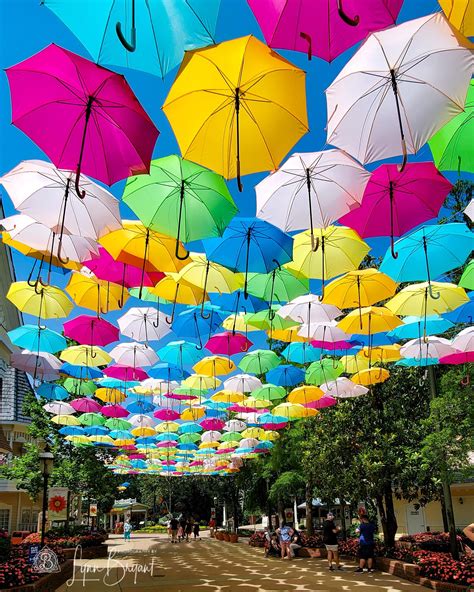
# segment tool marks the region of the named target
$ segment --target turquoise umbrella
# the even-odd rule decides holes
[[[45,327],[36,325],[31,325],[27,324],[19,327],[8,332],[8,336],[13,344],[21,348],[31,351],[42,351],[52,353],[56,353],[66,348],[67,344],[65,338],[60,334]]]
[[[438,335],[443,333],[454,326],[452,322],[440,316],[434,315],[426,316],[426,320],[422,317],[409,316],[404,318],[404,323],[393,330],[387,333],[388,337],[399,339],[414,339],[423,337],[423,335]]]
[[[281,356],[290,362],[298,364],[304,364],[313,362],[319,360],[321,356],[322,349],[316,348],[309,344],[300,342],[292,342],[282,351]]]
[[[42,0],[42,4],[49,8],[73,32],[96,62],[102,65],[134,69],[163,77],[181,62],[186,51],[212,44],[221,0],[46,0]]]
[[[194,366],[202,357],[201,348],[195,344],[181,340],[170,342],[156,353],[162,361],[170,363],[180,367],[182,369],[184,365]]]

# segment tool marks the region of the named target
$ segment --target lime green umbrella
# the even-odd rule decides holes
[[[252,392],[252,398],[259,400],[268,400],[273,401],[281,399],[286,396],[286,391],[284,387],[271,384],[266,384],[261,387],[257,389]]]
[[[227,226],[238,210],[229,192],[223,177],[197,164],[175,155],[171,155],[151,161],[150,175],[138,175],[128,179],[124,191],[123,200],[134,212],[147,228],[176,238],[176,255],[178,256],[179,241],[185,242],[221,236]]]
[[[279,365],[281,361],[277,354],[270,350],[258,349],[245,355],[238,365],[244,372],[255,374],[263,374]]]
[[[322,360],[314,362],[310,365],[306,371],[305,378],[306,382],[311,385],[320,385],[336,379],[343,373],[344,369],[343,364],[338,360],[331,358],[323,358]]]
[[[104,425],[111,430],[127,430],[132,427],[131,423],[123,419],[119,418],[110,418],[106,420]]]
[[[471,80],[466,99],[464,110],[442,127],[429,141],[429,145],[436,165],[439,170],[452,170],[468,172],[474,172],[474,80]]]
[[[248,281],[247,290],[249,294],[270,302],[278,301],[283,302],[289,301],[297,297],[309,293],[309,280],[303,277],[298,278],[290,271],[284,268],[277,268],[268,274],[254,273],[248,273]]]
[[[186,433],[179,436],[178,441],[181,443],[194,443],[200,440],[201,438],[200,434],[196,433]]]
[[[188,395],[191,397],[198,397],[204,394],[205,393],[209,392],[210,389],[200,389],[188,387],[178,387],[173,389],[173,393],[179,395]]]
[[[97,385],[93,382],[88,380],[88,381],[72,378],[66,378],[64,381],[62,386],[70,393],[77,395],[92,395],[95,391],[97,389]]]
[[[464,271],[459,282],[459,286],[460,286],[468,290],[474,290],[474,258],[467,266]]]
[[[237,432],[226,432],[221,436],[221,440],[223,441],[230,442],[237,442],[241,440],[243,438],[241,434]]]
[[[246,323],[263,330],[282,330],[299,325],[300,323],[291,319],[286,319],[276,314],[276,312],[282,307],[278,305],[273,305],[271,308],[260,311],[256,313],[251,313],[245,314],[244,319]]]
[[[102,415],[98,413],[82,413],[78,418],[80,423],[85,426],[101,426],[105,424],[106,418]]]

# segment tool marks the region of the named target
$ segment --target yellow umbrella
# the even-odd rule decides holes
[[[226,357],[217,355],[205,357],[194,365],[193,369],[196,373],[212,377],[220,375],[225,375],[237,369],[233,361]]]
[[[435,282],[431,281],[431,288],[434,298],[430,295],[430,286],[428,282],[424,282],[410,285],[406,287],[396,294],[390,301],[386,303],[386,308],[398,315],[405,316],[413,316],[424,317],[428,315],[441,314],[455,309],[469,301],[468,296],[463,288],[451,283]]]
[[[289,343],[294,342],[305,342],[308,340],[304,337],[297,334],[298,328],[288,328],[290,329],[275,330],[271,331],[267,331],[267,335],[276,341],[281,341]]]
[[[263,409],[268,408],[272,406],[272,402],[270,400],[262,399],[255,399],[254,397],[250,396],[249,395],[242,403],[243,406],[248,407],[252,409]]]
[[[106,435],[92,435],[94,436],[89,436],[89,440],[92,442],[102,443],[109,444],[114,444],[114,441],[110,436]]]
[[[286,402],[278,405],[272,410],[272,414],[285,417],[290,421],[309,417],[316,416],[319,412],[315,409],[307,408],[302,405],[297,403]]]
[[[112,360],[111,356],[106,352],[97,346],[78,345],[69,347],[62,351],[59,357],[63,361],[78,365],[92,366],[92,367],[108,365]]]
[[[383,307],[378,307],[371,306],[357,309],[356,309],[347,314],[337,325],[341,330],[349,334],[357,334],[372,335],[376,333],[390,331],[404,323],[390,310]]]
[[[203,165],[221,174],[228,179],[237,177],[240,190],[240,175],[276,169],[284,157],[294,145],[308,130],[305,93],[305,73],[251,35],[205,48],[187,52],[163,107],[175,134],[183,157]]]
[[[65,263],[55,256],[51,256],[50,252],[38,250],[18,241],[12,239],[8,232],[2,232],[2,242],[7,245],[17,250],[24,255],[30,257],[40,260],[48,260],[48,265],[51,258],[51,264],[57,267],[79,271],[82,267],[82,263],[70,260]]]
[[[321,398],[324,396],[324,392],[320,388],[313,386],[303,385],[292,390],[287,397],[287,401],[291,403],[295,403],[304,404],[319,400]]]
[[[217,392],[211,396],[211,400],[215,402],[230,403],[241,403],[246,400],[246,396],[242,393],[233,391],[226,389]]]
[[[143,426],[145,427],[138,427],[134,428],[131,430],[131,434],[136,437],[140,437],[153,436],[157,433],[154,431],[156,430],[151,427]]]
[[[72,272],[68,283],[65,289],[77,305],[92,310],[96,312],[105,314],[111,311],[121,309],[128,299],[129,295],[121,285],[111,282],[101,280],[93,275],[88,275],[78,272]]]
[[[386,363],[398,361],[402,357],[400,353],[401,345],[397,344],[392,345],[369,347],[364,347],[357,353],[357,357],[366,360],[370,360],[371,363]],[[360,367],[356,372],[362,369]]]
[[[163,433],[170,432],[172,433],[177,431],[180,425],[176,422],[170,421],[165,421],[167,422],[162,422],[155,427],[155,431],[158,433]]]
[[[341,309],[354,308],[359,308],[373,305],[379,302],[392,297],[395,293],[397,285],[393,279],[376,269],[369,268],[367,269],[357,270],[348,272],[344,276],[329,283],[326,287],[324,297],[324,303],[334,305]]]
[[[227,317],[222,323],[222,327],[227,330],[232,330],[244,332],[259,331],[260,329],[249,324],[245,319],[246,313],[244,312],[240,312],[237,314],[232,314]]]
[[[351,378],[353,383],[365,386],[369,386],[386,381],[390,375],[389,371],[383,368],[368,368],[370,369],[363,370],[355,374]]]
[[[255,427],[249,427],[251,428],[246,428],[241,434],[243,438],[249,438],[262,439],[265,433],[265,430],[261,428]]]
[[[114,442],[114,444],[118,447],[134,445],[136,443],[135,442],[134,438],[124,438],[122,439],[116,439]]]
[[[317,278],[322,280],[324,296],[325,280],[332,278],[343,273],[357,269],[370,248],[353,229],[341,226],[335,226],[331,225],[324,229],[318,228],[313,229],[314,233],[314,241],[309,230],[297,234],[294,238],[293,261],[284,266],[297,275],[302,275],[309,278]]]
[[[21,312],[36,316],[40,319],[61,318],[69,316],[74,306],[67,296],[60,288],[53,286],[31,286],[25,281],[11,283],[6,296]]]
[[[280,434],[278,432],[269,430],[271,431],[264,431],[264,433],[260,438],[261,440],[266,441],[275,441],[280,438]]]
[[[86,445],[91,443],[88,437],[83,435],[76,435],[74,436],[66,436],[65,439],[70,441],[75,445],[79,445],[84,444]]]
[[[180,416],[181,419],[187,421],[197,421],[205,415],[205,408],[201,407],[189,407],[184,409]]]
[[[474,0],[439,0],[440,5],[447,18],[454,28],[460,31],[466,38],[474,35]]]
[[[350,374],[356,373],[362,370],[368,369],[370,365],[368,359],[354,355],[349,355],[340,357],[340,361],[344,368],[344,372]]]
[[[76,416],[70,415],[57,415],[52,417],[50,421],[58,425],[69,426],[77,426],[81,425],[79,421]]]
[[[212,448],[216,448],[221,444],[217,441],[208,441],[210,442],[205,441],[207,442],[202,442],[199,444],[199,448],[202,449]]]
[[[172,324],[174,318],[175,308],[177,303],[197,306],[210,298],[205,291],[200,288],[180,279],[178,274],[169,273],[155,287],[148,290],[154,295],[169,301],[173,303],[173,308],[171,317],[166,319],[169,324]]]
[[[201,391],[211,389],[215,389],[222,383],[217,377],[213,376],[209,376],[201,374],[193,374],[188,377],[181,383],[183,387],[189,387],[187,388],[197,389]]]
[[[118,404],[124,401],[127,397],[126,393],[114,388],[105,388],[101,387],[94,392],[94,396],[104,402]]]

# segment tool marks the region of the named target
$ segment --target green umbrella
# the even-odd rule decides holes
[[[278,386],[271,384],[266,384],[261,387],[257,389],[252,392],[252,396],[254,399],[258,399],[274,401],[284,398],[286,395],[286,391],[284,387]]]
[[[263,330],[284,330],[299,325],[300,323],[291,319],[286,319],[276,314],[276,312],[282,307],[278,305],[273,305],[271,308],[260,311],[256,313],[249,313],[244,315],[245,322],[253,326]]]
[[[81,424],[85,426],[101,426],[105,424],[106,418],[102,415],[98,413],[84,413],[77,418]]]
[[[180,435],[178,441],[181,443],[194,443],[200,441],[201,437],[200,434],[194,433],[187,433]]]
[[[187,395],[192,396],[199,397],[208,392],[209,392],[210,389],[199,389],[188,387],[178,387],[174,389],[173,388],[173,393],[181,395]]]
[[[163,304],[171,304],[170,302],[152,293],[148,287],[143,287],[141,295],[140,297],[140,288],[138,287],[128,289],[130,296],[141,299],[139,300]]]
[[[464,270],[458,285],[468,290],[474,290],[474,259],[470,261],[470,262]]]
[[[186,242],[207,238],[221,236],[227,226],[238,210],[229,192],[223,177],[197,164],[175,155],[171,155],[151,161],[150,175],[138,175],[128,179],[124,191],[123,200],[134,212],[147,228],[176,238],[176,256],[181,259],[182,255],[178,255],[179,241]]]
[[[308,293],[309,289],[309,279],[302,277],[298,278],[291,272],[285,268],[280,267],[267,274],[253,273],[248,273],[248,281],[247,290],[249,294],[270,302],[278,301],[283,302],[289,301],[297,297]]]
[[[452,170],[468,172],[474,172],[474,85],[474,80],[471,80],[466,99],[464,110],[442,127],[429,141],[429,145],[436,165],[439,170]]]
[[[244,372],[255,374],[264,374],[281,363],[280,359],[276,353],[270,350],[258,349],[245,355],[238,365]]]
[[[221,436],[221,440],[223,441],[230,442],[237,442],[241,440],[243,438],[241,434],[237,432],[226,432]]]
[[[305,379],[308,384],[320,386],[320,385],[336,379],[343,373],[344,369],[343,364],[338,360],[331,358],[323,358],[322,360],[314,362],[306,369]]]
[[[123,419],[119,418],[110,418],[106,420],[104,425],[111,430],[123,430],[121,429],[127,430],[132,427],[131,423]]]
[[[78,379],[72,378],[66,378],[64,381],[62,386],[70,393],[77,395],[92,395],[98,387],[94,382],[90,381],[86,381]]]

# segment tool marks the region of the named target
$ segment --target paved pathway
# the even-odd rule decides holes
[[[135,592],[156,590],[160,592],[271,592],[275,591],[288,592],[298,591],[313,592],[412,592],[427,590],[422,587],[381,572],[370,574],[355,574],[353,563],[343,572],[328,572],[325,561],[318,559],[297,559],[290,562],[277,559],[265,559],[262,550],[250,547],[244,542],[233,544],[207,538],[177,545],[170,544],[165,535],[135,535],[128,544],[122,538],[113,536],[109,540],[110,559],[100,559],[76,561],[74,578],[58,589],[58,592],[95,592],[111,590],[119,592]]]

